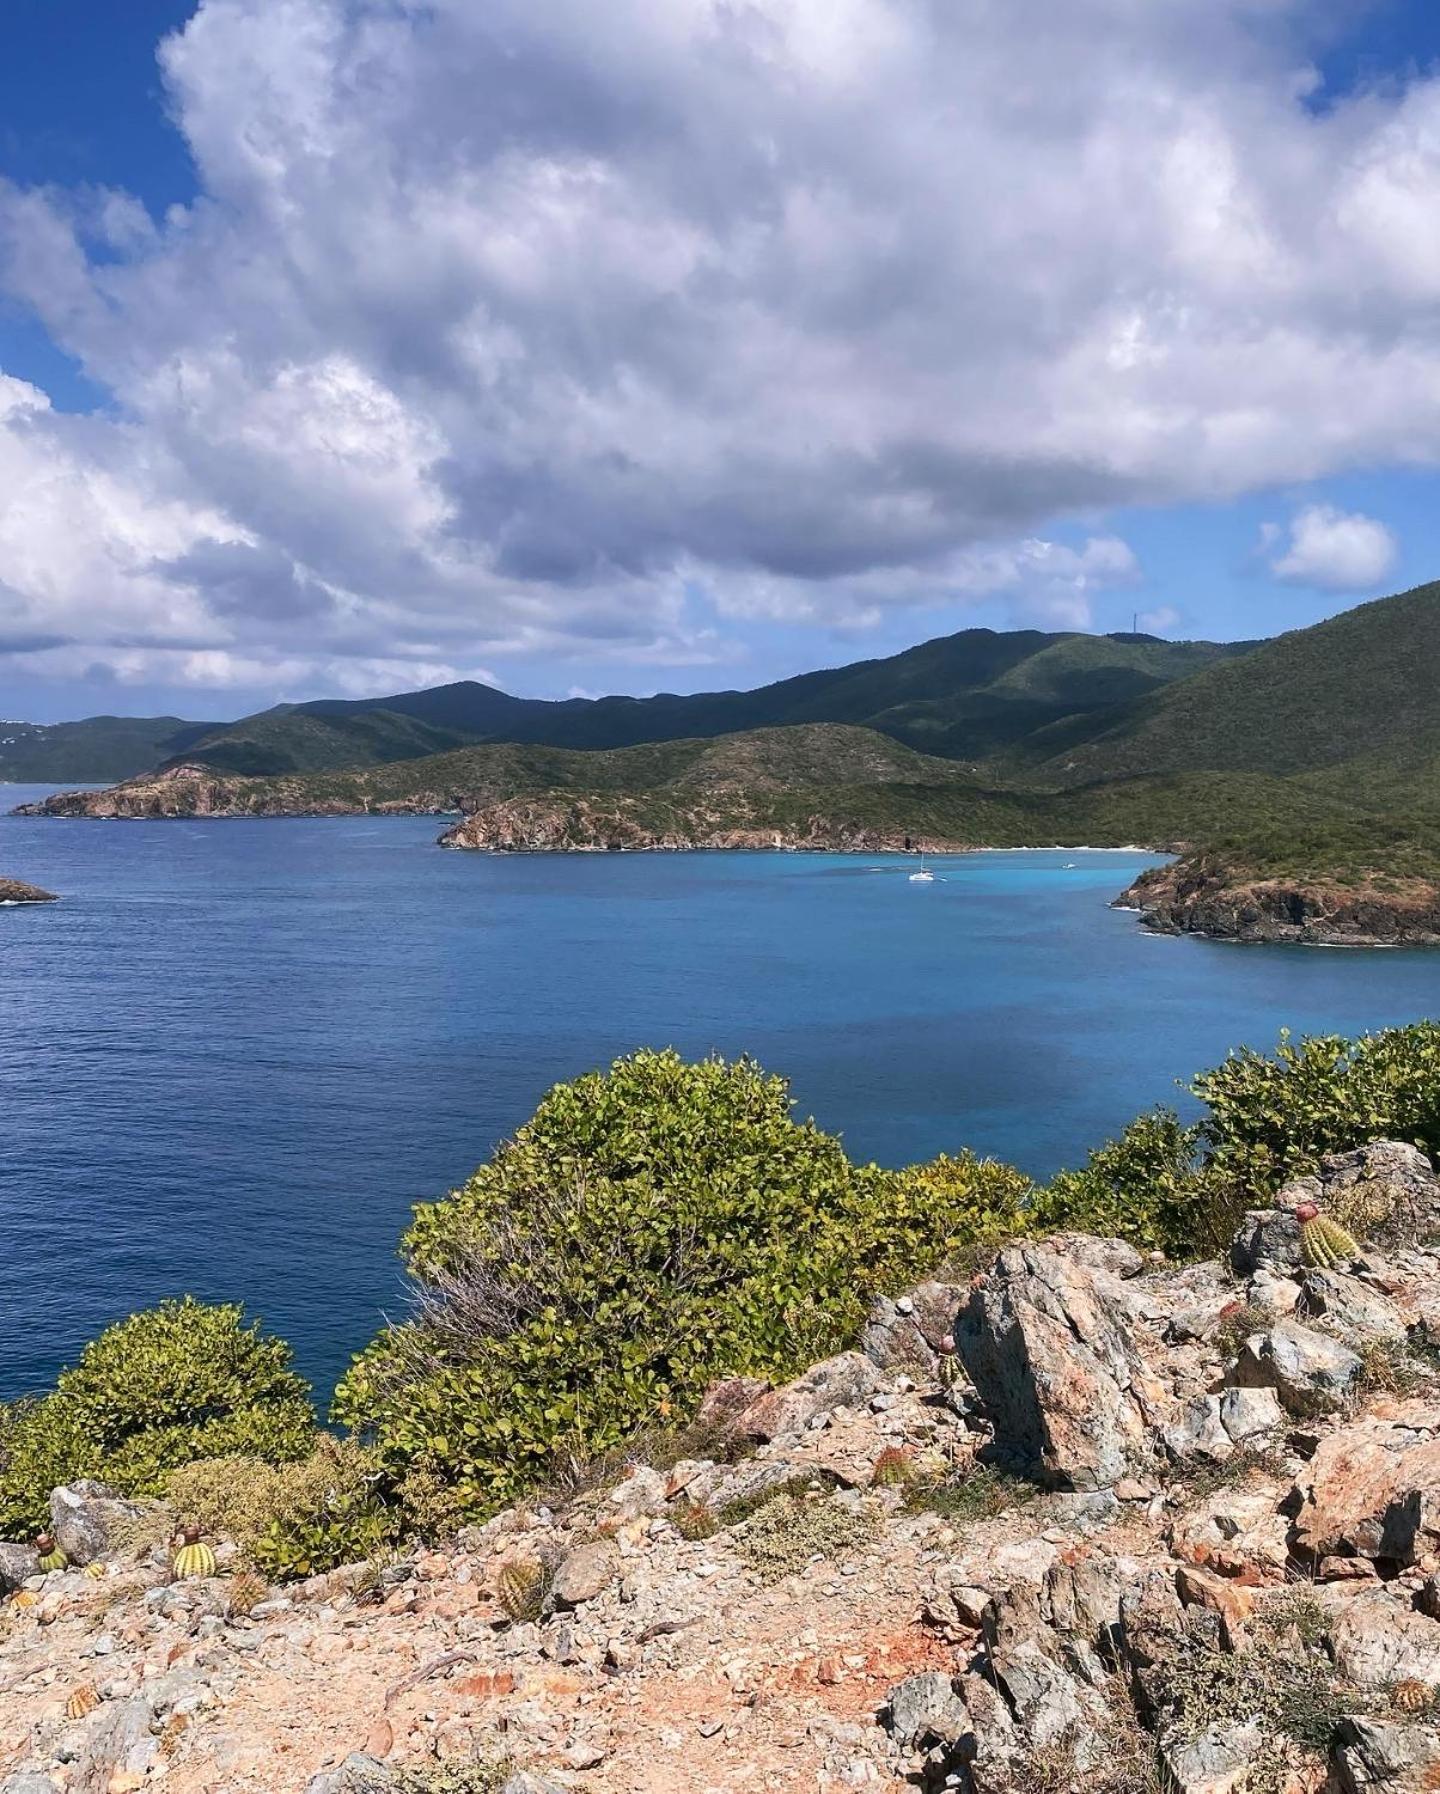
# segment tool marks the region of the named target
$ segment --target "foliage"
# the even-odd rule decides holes
[[[958,1476],[938,1469],[934,1474],[916,1474],[905,1487],[904,1504],[909,1512],[932,1512],[955,1524],[967,1524],[992,1518],[1025,1505],[1039,1493],[1036,1485],[1022,1478],[987,1464],[973,1464]]]
[[[508,1759],[497,1758],[484,1760],[435,1762],[404,1767],[386,1780],[385,1787],[395,1794],[500,1794],[511,1774],[512,1766]]]
[[[50,1488],[82,1476],[99,1477],[127,1495],[160,1494],[169,1469],[198,1459],[242,1452],[271,1462],[291,1459],[308,1451],[315,1426],[306,1383],[292,1370],[289,1347],[244,1322],[240,1306],[207,1306],[188,1297],[133,1315],[113,1326],[85,1348],[78,1363],[60,1374],[54,1392],[13,1414],[0,1429],[0,1536],[31,1528],[44,1520]]]
[[[682,1501],[675,1504],[670,1511],[670,1520],[681,1537],[690,1542],[700,1541],[713,1536],[718,1532],[720,1523],[715,1510],[705,1503],[696,1501]]]
[[[1073,1230],[1123,1238],[1138,1246],[1173,1251],[1212,1248],[1229,1236],[1238,1213],[1221,1180],[1198,1163],[1199,1129],[1183,1125],[1175,1111],[1161,1108],[1134,1121],[1116,1138],[1091,1152],[1082,1170],[1060,1172],[1048,1187],[1037,1194],[1028,1217],[1037,1231]]]
[[[404,1242],[419,1298],[414,1319],[386,1330],[354,1364],[337,1391],[337,1416],[372,1435],[394,1474],[426,1466],[454,1485],[467,1508],[491,1509],[538,1485],[559,1454],[593,1457],[657,1420],[685,1421],[713,1377],[741,1373],[784,1378],[853,1340],[876,1293],[898,1293],[997,1215],[1010,1225],[1029,1186],[1015,1171],[966,1156],[901,1174],[852,1165],[836,1140],[792,1118],[787,1086],[747,1061],[686,1063],[669,1051],[641,1053],[549,1092],[533,1119],[457,1193],[419,1209]]]
[[[246,1561],[278,1581],[303,1577],[371,1556],[394,1541],[399,1517],[382,1499],[382,1475],[374,1456],[357,1443],[317,1434],[306,1458],[276,1466],[248,1456],[202,1461],[172,1471],[166,1485],[167,1498],[178,1519],[194,1523],[208,1533],[232,1537]]]
[[[845,1506],[834,1497],[786,1495],[767,1502],[738,1532],[736,1544],[743,1561],[764,1581],[776,1581],[804,1569],[815,1557],[835,1558],[868,1542],[876,1534],[876,1516],[870,1508]]]
[[[1247,1048],[1231,1053],[1219,1067],[1195,1079],[1194,1090],[1210,1109],[1201,1131],[1206,1156],[1250,1198],[1264,1197],[1290,1176],[1313,1169],[1323,1155],[1385,1137],[1411,1142],[1433,1157],[1440,1149],[1440,1023],[1422,1022],[1350,1040],[1337,1036],[1316,1036],[1294,1043],[1285,1034],[1270,1057]]]

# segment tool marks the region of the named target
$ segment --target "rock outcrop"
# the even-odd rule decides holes
[[[52,902],[58,900],[55,894],[15,879],[0,877],[0,906],[11,906]]]
[[[173,1582],[165,1549],[125,1552],[126,1506],[99,1484],[57,1489],[52,1518],[73,1566],[44,1576],[30,1547],[1,1547],[0,1666],[0,1794],[209,1794],[441,1794],[471,1765],[495,1763],[502,1794],[837,1793],[905,1787],[970,1794],[1135,1794],[1160,1782],[1180,1794],[1434,1790],[1440,1783],[1440,1372],[1432,1348],[1440,1256],[1436,1179],[1407,1148],[1384,1144],[1326,1163],[1304,1191],[1248,1218],[1227,1262],[1173,1268],[1114,1242],[1069,1235],[1007,1247],[970,1287],[933,1283],[875,1305],[860,1343],[777,1390],[739,1377],[711,1391],[696,1438],[711,1454],[632,1466],[561,1504],[512,1508],[442,1546],[293,1583],[236,1612],[230,1576]],[[1318,1191],[1371,1216],[1359,1259],[1345,1272],[1314,1273],[1291,1257],[1290,1207]],[[538,1620],[513,1620],[501,1598],[501,1570],[517,1562],[544,1566],[549,1593]]]
[[[1432,945],[1440,943],[1440,887],[1428,879],[1368,878],[1362,872],[1345,881],[1324,878],[1302,879],[1260,876],[1204,852],[1146,871],[1116,900],[1116,906],[1139,911],[1145,926],[1153,932],[1198,935],[1246,943],[1279,942],[1324,945]]]

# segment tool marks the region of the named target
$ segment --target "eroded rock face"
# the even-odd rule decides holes
[[[1325,1437],[1295,1483],[1293,1540],[1297,1549],[1315,1559],[1331,1554],[1359,1557],[1404,1567],[1440,1550],[1440,1411],[1420,1408],[1409,1418],[1374,1417]]]
[[[105,1483],[82,1479],[54,1490],[50,1498],[51,1530],[58,1544],[72,1564],[79,1566],[104,1560],[111,1553],[113,1530],[118,1523],[139,1513],[137,1505],[127,1501]]]
[[[1431,1724],[1365,1716],[1348,1716],[1342,1723],[1333,1758],[1340,1794],[1431,1794],[1440,1782],[1440,1729]]]
[[[812,1366],[810,1370],[782,1388],[766,1392],[745,1407],[733,1421],[734,1431],[741,1436],[764,1441],[802,1433],[838,1408],[859,1405],[878,1392],[883,1378],[874,1363],[860,1352],[846,1352]]]
[[[1008,1247],[969,1297],[955,1325],[955,1348],[995,1429],[997,1451],[1062,1486],[1079,1489],[1109,1488],[1152,1457],[1154,1432],[1169,1416],[1171,1400],[1137,1344],[1134,1317],[1119,1273],[1139,1266],[1138,1255],[1119,1242],[1094,1242],[1082,1253],[1063,1240]]]
[[[39,1554],[33,1546],[19,1543],[0,1543],[0,1597],[19,1589],[26,1579],[39,1574]]]
[[[881,1298],[874,1304],[859,1343],[864,1354],[883,1371],[903,1371],[933,1378],[945,1353],[944,1342],[950,1334],[956,1313],[967,1292],[957,1285],[928,1280],[898,1299]]]

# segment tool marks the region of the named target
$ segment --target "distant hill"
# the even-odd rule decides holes
[[[121,780],[149,770],[185,752],[192,743],[214,730],[217,724],[185,721],[175,717],[135,718],[100,716],[78,721],[49,725],[0,721],[0,781],[28,783],[64,783]]]
[[[1203,667],[1246,651],[1247,644],[1173,643],[1142,635],[1099,636],[976,629],[930,641],[896,655],[806,674],[749,691],[552,701],[521,699],[474,681],[369,700],[321,700],[269,711],[212,730],[178,749],[170,758],[256,776],[375,765],[488,740],[594,750],[816,722],[850,723],[875,729],[926,753],[975,762],[1016,748],[1038,729],[1101,717]]]

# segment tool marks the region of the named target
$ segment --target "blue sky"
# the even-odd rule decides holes
[[[1108,628],[1233,639],[1273,633],[1440,575],[1440,10],[1415,0],[1012,1],[760,0],[742,15],[704,0],[592,8],[568,0],[147,0],[11,0],[0,19],[0,715],[46,720],[104,711],[229,716],[287,697],[371,693],[473,675],[531,694],[744,686],[972,625]]]

